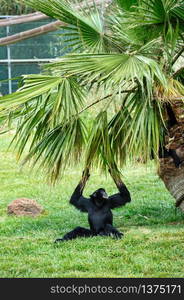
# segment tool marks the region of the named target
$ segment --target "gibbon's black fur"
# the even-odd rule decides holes
[[[116,238],[121,238],[123,234],[116,229],[113,225],[113,215],[111,209],[117,208],[122,206],[131,201],[130,193],[123,182],[119,180],[115,182],[118,189],[119,193],[109,196],[107,194],[104,188],[100,188],[90,195],[90,198],[86,198],[82,195],[85,184],[85,180],[81,180],[77,186],[71,197],[70,202],[73,205],[82,212],[88,213],[88,220],[90,229],[85,228],[81,227],[77,227],[73,230],[64,235],[63,238],[58,239],[54,242],[59,242],[74,239],[80,237],[88,237],[100,235],[101,236],[112,236]],[[88,172],[87,180],[90,176]]]

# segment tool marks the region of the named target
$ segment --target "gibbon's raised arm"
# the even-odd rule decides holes
[[[86,183],[90,175],[88,170],[87,175],[86,173],[85,175],[83,171],[83,176],[81,180],[75,189],[70,199],[70,204],[74,205],[74,206],[82,212],[88,212],[89,204],[89,200],[91,199],[83,197],[83,195],[82,194]]]
[[[126,186],[118,176],[118,178],[114,176],[111,174],[112,177],[119,191],[119,193],[114,194],[109,197],[110,204],[110,208],[113,209],[117,207],[120,207],[125,205],[126,203],[131,202],[131,197],[129,192]]]

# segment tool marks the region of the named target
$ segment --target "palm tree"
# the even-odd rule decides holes
[[[113,1],[109,7],[94,7],[84,11],[75,9],[73,1],[55,0],[25,0],[26,4],[51,17],[63,22],[68,25],[63,27],[63,34],[65,41],[62,47],[67,50],[68,54],[44,66],[42,74],[36,75],[22,75],[22,86],[15,93],[2,97],[0,101],[1,120],[16,120],[17,128],[13,141],[18,150],[18,155],[20,159],[28,145],[28,154],[24,157],[24,162],[30,161],[46,169],[52,181],[56,180],[66,167],[76,162],[81,161],[86,169],[98,164],[103,170],[111,169],[112,176],[118,180],[119,176],[119,169],[127,160],[142,159],[145,163],[152,157],[159,165],[159,173],[167,188],[176,199],[176,205],[184,208],[184,168],[182,162],[184,155],[183,147],[184,109],[183,105],[184,95],[184,68],[183,64],[184,42],[184,4],[182,0],[119,0]]]

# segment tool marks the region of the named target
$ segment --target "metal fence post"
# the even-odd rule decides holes
[[[7,45],[7,52],[8,68],[8,81],[9,79],[8,83],[9,89],[9,94],[13,93],[12,92],[12,87],[11,76],[12,78],[11,73],[11,56],[10,47],[11,46]],[[7,37],[9,34],[10,29],[8,25],[6,28]]]

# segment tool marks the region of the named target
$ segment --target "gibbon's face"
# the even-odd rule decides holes
[[[91,195],[89,196],[96,202],[94,203],[98,206],[101,206],[107,201],[108,197],[107,193],[106,193],[105,189],[101,188],[97,190]]]

